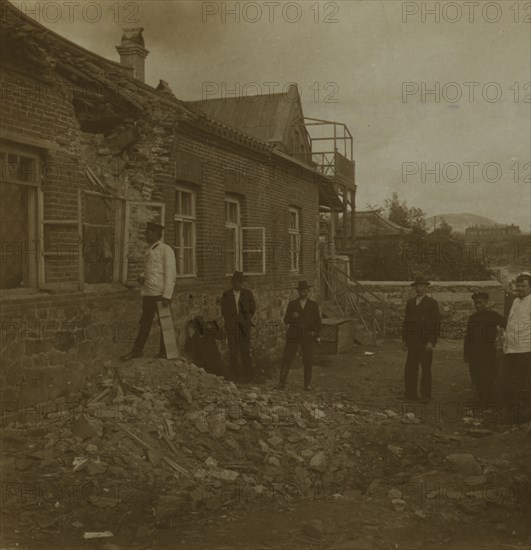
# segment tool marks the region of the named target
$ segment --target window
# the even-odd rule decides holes
[[[289,207],[289,226],[290,260],[290,270],[294,272],[299,272],[300,270],[299,264],[300,256],[300,244],[301,240],[300,229],[300,218],[298,209]]]
[[[39,182],[40,166],[39,157],[22,149],[2,144],[0,150],[0,232],[2,236],[2,246],[0,252],[0,289],[7,289],[38,286],[38,269],[41,265],[38,252],[38,235],[39,219],[38,215],[40,196]]]
[[[177,275],[183,277],[196,275],[196,215],[195,194],[193,191],[183,188],[177,188],[175,194],[175,247]]]
[[[225,269],[227,274],[232,274],[235,270],[242,271],[247,275],[260,275],[265,274],[266,266],[266,255],[265,251],[266,243],[264,227],[241,227],[241,207],[240,202],[237,198],[227,197],[225,203]]]
[[[242,255],[242,263],[244,275],[260,275],[265,274],[265,260],[266,262],[265,249],[266,244],[265,237],[265,227],[241,227]]]
[[[238,199],[227,197],[225,201],[225,273],[230,274],[237,270],[241,270],[242,261],[241,254],[241,237],[240,214],[240,203]]]

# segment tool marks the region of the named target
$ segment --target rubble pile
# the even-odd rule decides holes
[[[71,500],[78,490],[79,503],[104,510],[132,500],[143,505],[158,523],[199,507],[215,510],[233,500],[316,498],[347,490],[355,483],[353,473],[363,470],[360,450],[364,444],[355,426],[402,420],[394,411],[372,412],[344,402],[319,402],[313,394],[281,392],[261,386],[238,387],[184,360],[143,359],[118,369],[108,362],[104,374],[88,387],[79,401],[60,401],[26,418],[19,416],[1,431],[8,457],[2,460],[4,478],[14,482],[7,499],[26,510],[51,508],[56,519],[60,510],[72,513]],[[28,487],[36,483],[36,494],[27,494]],[[370,463],[371,457],[362,457]]]
[[[102,375],[88,386],[79,400],[59,401],[24,417],[19,414],[0,430],[4,513],[8,513],[17,531],[37,538],[43,529],[50,533],[72,530],[72,536],[103,537],[107,532],[148,536],[153,528],[178,525],[182,515],[264,500],[286,507],[295,499],[375,499],[387,501],[389,508],[399,513],[432,514],[442,500],[418,494],[426,480],[430,488],[449,476],[462,475],[475,491],[487,483],[486,473],[501,471],[488,460],[482,465],[470,454],[437,451],[450,443],[409,411],[401,415],[392,410],[374,411],[357,408],[345,393],[328,395],[326,401],[312,393],[274,390],[268,385],[237,387],[184,360],[142,359],[117,368],[108,362]]]

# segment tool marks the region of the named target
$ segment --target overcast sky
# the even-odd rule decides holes
[[[58,33],[110,59],[119,60],[115,47],[119,44],[122,27],[142,26],[149,54],[146,63],[146,81],[153,86],[161,79],[167,80],[177,97],[184,100],[200,99],[208,91],[211,98],[236,89],[249,94],[271,90],[279,91],[293,81],[299,84],[306,116],[344,122],[353,134],[359,209],[364,209],[367,203],[380,204],[395,190],[411,205],[422,207],[428,215],[468,212],[487,216],[501,223],[516,223],[529,231],[531,206],[530,193],[530,47],[529,2],[412,2],[368,0],[275,2],[154,0],[135,2],[101,2],[78,0],[70,4],[59,0],[55,2],[38,1],[34,17]],[[423,87],[433,90],[439,87],[439,96],[421,94]],[[426,13],[438,5],[436,13]]]

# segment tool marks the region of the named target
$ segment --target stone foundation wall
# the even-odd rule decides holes
[[[439,302],[441,317],[441,337],[448,339],[460,339],[464,337],[464,332],[468,318],[475,310],[471,295],[475,291],[480,290],[488,292],[490,296],[490,307],[502,314],[504,313],[504,301],[505,291],[503,286],[498,281],[487,281],[457,282],[440,281],[431,283],[427,294]],[[400,337],[402,321],[407,300],[415,295],[414,291],[409,282],[396,282],[360,281],[366,291],[370,291],[388,303],[387,337]]]
[[[14,410],[37,403],[42,403],[78,391],[103,368],[104,362],[118,357],[131,349],[136,333],[141,310],[141,298],[138,290],[118,289],[99,285],[94,288],[87,287],[85,293],[51,294],[27,290],[12,292],[0,302],[1,341],[0,398],[3,411]],[[266,368],[279,358],[284,344],[284,331],[283,318],[287,302],[295,297],[296,292],[292,287],[275,290],[265,286],[248,284],[255,294],[258,309],[255,318],[253,353],[255,362]],[[199,314],[206,320],[221,320],[219,302],[222,290],[230,285],[225,281],[218,286],[179,288],[172,300],[172,312],[178,345],[182,349],[185,338],[186,321]],[[144,353],[154,355],[158,352],[159,330],[155,323]],[[221,354],[226,355],[226,342],[220,342]]]

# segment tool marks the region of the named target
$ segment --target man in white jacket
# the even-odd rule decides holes
[[[522,272],[516,279],[516,292],[517,296],[514,300],[508,316],[505,337],[503,365],[500,378],[504,404],[507,413],[514,412],[514,420],[518,423],[526,420],[530,412],[531,386],[531,272]]]
[[[142,356],[144,347],[150,333],[154,317],[157,310],[157,303],[160,301],[164,307],[169,307],[173,293],[176,277],[176,265],[174,251],[170,246],[162,242],[163,226],[153,222],[148,222],[145,231],[145,236],[149,247],[145,255],[145,265],[144,272],[138,276],[137,281],[142,287],[142,313],[139,323],[139,330],[132,351],[121,357],[121,361],[128,361]],[[161,330],[160,345],[158,357],[167,357]]]

